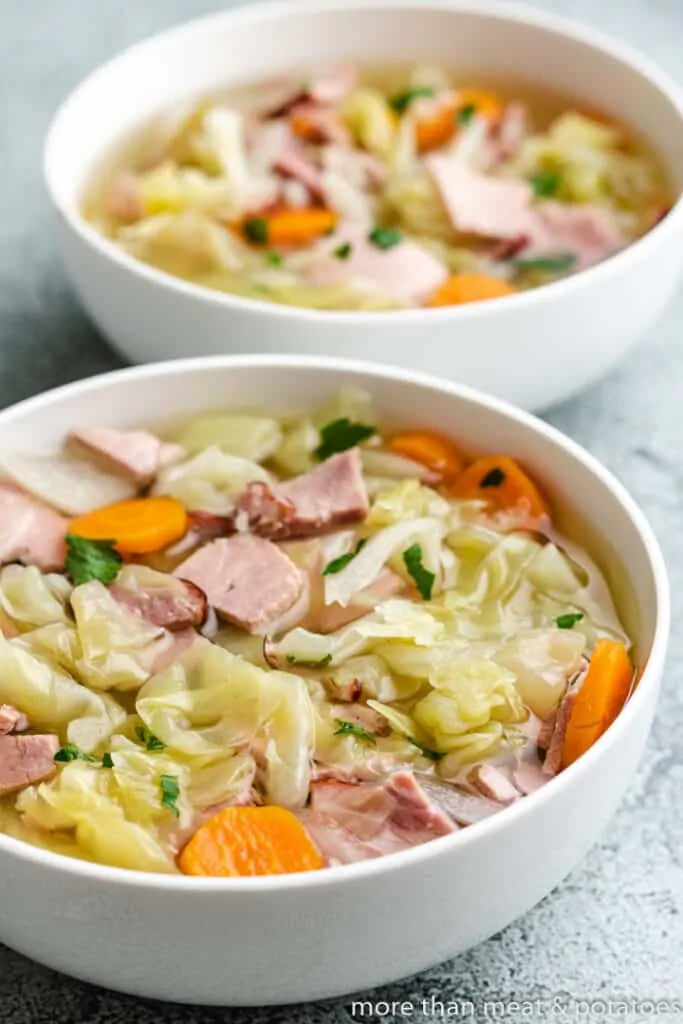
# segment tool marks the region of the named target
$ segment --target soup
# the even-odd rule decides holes
[[[469,827],[526,798],[582,755],[607,730],[631,692],[634,671],[628,638],[605,580],[587,552],[558,533],[548,499],[524,468],[507,455],[467,456],[449,436],[377,423],[370,395],[348,387],[319,408],[281,417],[269,411],[211,411],[157,431],[78,427],[52,453],[1,453],[0,511],[3,517],[0,581],[0,827],[8,834],[64,854],[129,869],[238,877],[325,869],[404,850]]]
[[[199,285],[251,299],[328,310],[384,310],[455,305],[511,295],[564,278],[603,261],[647,232],[666,212],[672,201],[659,159],[627,128],[548,92],[540,85],[472,81],[435,66],[371,71],[345,66],[267,83],[201,102],[189,111],[168,112],[174,127],[147,126],[112,158],[93,184],[84,208],[88,219],[127,253],[163,271]]]

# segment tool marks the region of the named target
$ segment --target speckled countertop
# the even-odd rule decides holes
[[[480,1008],[472,1019],[579,1021],[588,1020],[683,1021],[683,961],[683,638],[676,624],[683,616],[683,417],[681,412],[683,293],[629,364],[574,402],[550,411],[549,419],[586,446],[616,473],[645,509],[663,545],[674,591],[674,633],[661,703],[646,756],[635,783],[601,842],[565,883],[517,923],[460,959],[371,995],[375,1000],[410,1001],[416,1006],[433,997],[447,1004],[469,1000]],[[85,320],[62,277],[40,175],[42,137],[58,101],[87,72],[124,45],[176,21],[226,6],[221,0],[89,0],[4,0],[0,5],[0,401],[4,405],[66,381],[120,366],[120,362]],[[211,1010],[143,1002],[86,986],[37,966],[13,952],[0,948],[0,1024],[173,1024],[221,1021],[236,1024],[348,1024],[352,1019],[349,1000],[275,1010]],[[682,80],[683,0],[545,0],[536,6],[579,17],[636,43]],[[625,1015],[623,1004],[604,1005],[609,1000],[639,1000]],[[502,1001],[505,1010],[486,1010],[485,1001]],[[436,1019],[417,1012],[409,1020]],[[407,1019],[389,1014],[384,1021]]]

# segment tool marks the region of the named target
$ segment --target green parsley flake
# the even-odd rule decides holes
[[[336,574],[345,568],[362,549],[367,542],[367,538],[360,538],[355,548],[351,551],[341,555],[328,563],[322,571],[322,576]]]
[[[75,587],[96,579],[106,585],[112,583],[118,576],[123,560],[121,556],[115,549],[116,540],[94,540],[85,538],[69,533],[66,537],[67,554],[66,559],[66,569]]]
[[[345,720],[335,719],[338,728],[335,730],[334,735],[352,735],[364,741],[372,744],[376,744],[376,739],[370,732],[359,725]]]
[[[575,264],[577,257],[571,253],[565,253],[554,256],[523,259],[519,259],[515,261],[516,268],[521,271],[538,271],[559,272],[570,269]]]
[[[105,752],[102,758],[102,767],[107,768],[114,768],[114,763],[111,755],[109,752]]]
[[[584,613],[567,613],[557,617],[555,621],[558,628],[561,629],[572,629],[574,625],[584,619]]]
[[[135,735],[145,746],[148,751],[159,751],[165,749],[166,744],[159,739],[143,724],[135,727]]]
[[[396,113],[401,114],[405,113],[414,100],[421,98],[432,98],[435,94],[435,89],[429,86],[423,86],[417,85],[395,94],[389,100],[389,104]]]
[[[476,113],[476,105],[470,102],[458,110],[455,116],[455,119],[458,124],[462,126],[467,126],[475,115]]]
[[[431,597],[432,591],[435,580],[435,574],[425,568],[422,561],[422,550],[419,544],[415,543],[403,552],[403,560],[409,574],[414,581],[422,597],[428,601]]]
[[[177,817],[179,817],[179,810],[177,806],[177,801],[179,797],[179,784],[177,776],[167,775],[160,775],[161,804]]]
[[[299,667],[312,669],[323,668],[330,664],[332,660],[332,654],[328,654],[318,660],[313,660],[299,659],[292,655],[287,655],[286,659],[289,664],[295,667]]]
[[[557,171],[547,170],[543,170],[532,176],[530,182],[536,197],[548,197],[556,195],[561,185],[561,176]]]
[[[368,240],[378,248],[385,251],[391,249],[402,242],[402,233],[396,228],[386,228],[376,227],[368,234]]]
[[[482,479],[479,486],[482,488],[497,487],[504,483],[506,477],[504,471],[496,467],[489,471]]]
[[[314,451],[319,460],[324,460],[332,455],[352,448],[376,433],[376,429],[374,426],[353,422],[345,417],[330,422],[321,428],[320,435],[320,444]]]
[[[87,762],[97,762],[98,759],[94,755],[83,752],[73,744],[67,744],[56,752],[53,759],[55,762],[62,763],[80,760]]]
[[[344,243],[336,247],[334,251],[334,256],[338,259],[343,261],[348,259],[350,256],[352,251],[352,247],[350,243]]]
[[[269,265],[275,267],[279,267],[283,265],[284,259],[282,255],[274,250],[269,250],[266,255],[266,260]]]
[[[255,217],[245,220],[243,227],[243,231],[245,236],[248,240],[257,244],[268,244],[268,224],[265,218],[261,217]]]

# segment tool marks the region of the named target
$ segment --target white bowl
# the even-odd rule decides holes
[[[46,146],[45,170],[49,191],[59,215],[61,241],[68,272],[88,312],[109,340],[134,362],[218,352],[320,353],[369,359],[429,372],[487,390],[529,408],[539,408],[570,396],[611,368],[653,323],[674,290],[683,262],[683,204],[678,203],[672,213],[643,239],[596,268],[524,295],[459,308],[369,313],[317,312],[246,300],[182,282],[130,258],[90,227],[79,213],[79,201],[92,174],[110,148],[140,123],[218,87],[257,80],[294,68],[346,59],[370,62],[435,61],[463,70],[534,79],[633,126],[657,148],[668,168],[677,196],[683,188],[683,97],[675,84],[642,56],[599,33],[553,16],[493,0],[430,0],[311,0],[241,7],[186,24],[133,47],[98,70],[76,89],[55,117]]]
[[[643,515],[619,483],[590,455],[552,428],[500,402],[462,387],[407,372],[340,360],[246,356],[172,362],[113,373],[60,388],[0,412],[0,448],[43,450],[77,423],[127,426],[223,406],[304,407],[335,391],[344,379],[371,391],[383,416],[446,431],[469,448],[508,452],[524,461],[565,515],[559,524],[579,542],[592,537],[591,549],[604,570],[631,593],[625,609],[640,661],[648,663],[635,693],[615,723],[587,754],[539,791],[485,822],[403,853],[305,875],[233,880],[201,879],[127,871],[63,857],[0,835],[0,941],[43,963],[90,982],[144,996],[195,1003],[243,1005],[286,1003],[341,995],[397,979],[456,955],[500,930],[546,895],[581,859],[600,834],[633,776],[646,740],[656,702],[669,631],[668,583],[661,553]]]

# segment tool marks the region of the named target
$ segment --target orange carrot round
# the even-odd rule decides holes
[[[436,111],[425,117],[417,120],[415,127],[415,141],[418,152],[423,153],[441,147],[450,141],[457,129],[456,116],[460,105],[458,101],[452,100],[439,107]]]
[[[439,433],[427,430],[413,430],[394,435],[388,446],[390,450],[413,460],[425,466],[445,478],[452,478],[458,475],[464,469],[464,461],[458,449],[450,439]]]
[[[469,500],[474,499],[486,501],[493,510],[511,510],[518,507],[525,507],[531,517],[538,518],[549,514],[549,508],[541,493],[535,484],[514,459],[507,456],[485,456],[478,459],[460,474],[448,489],[448,496]]]
[[[187,530],[187,511],[177,500],[165,497],[150,497],[121,502],[100,508],[72,520],[69,525],[69,533],[93,540],[114,540],[119,553],[134,555],[151,553],[159,550],[181,538]]]
[[[265,807],[228,807],[214,815],[197,831],[184,848],[179,859],[179,867],[187,875],[232,877],[283,874],[315,870],[324,867],[324,862],[305,829],[292,812],[280,807],[269,806]]]
[[[430,307],[438,307],[464,304],[512,295],[517,293],[517,289],[505,281],[490,275],[472,272],[458,274],[448,278],[431,296],[425,304]]]
[[[575,761],[599,739],[619,714],[630,692],[634,671],[626,649],[622,643],[602,638],[596,645],[589,668],[571,711],[564,739],[562,753],[562,766],[566,767]]]
[[[266,217],[247,218],[242,227],[242,232],[247,239],[258,244],[293,246],[305,245],[333,229],[338,219],[338,215],[332,211],[318,207],[307,207],[305,208],[284,208]],[[258,233],[254,232],[253,224],[258,224]]]
[[[292,132],[300,138],[308,142],[318,143],[325,141],[318,126],[305,112],[298,112],[291,115],[289,122]]]
[[[495,122],[499,120],[503,109],[500,99],[495,93],[475,88],[461,90],[458,94],[458,106],[460,110],[474,107],[474,114]]]

